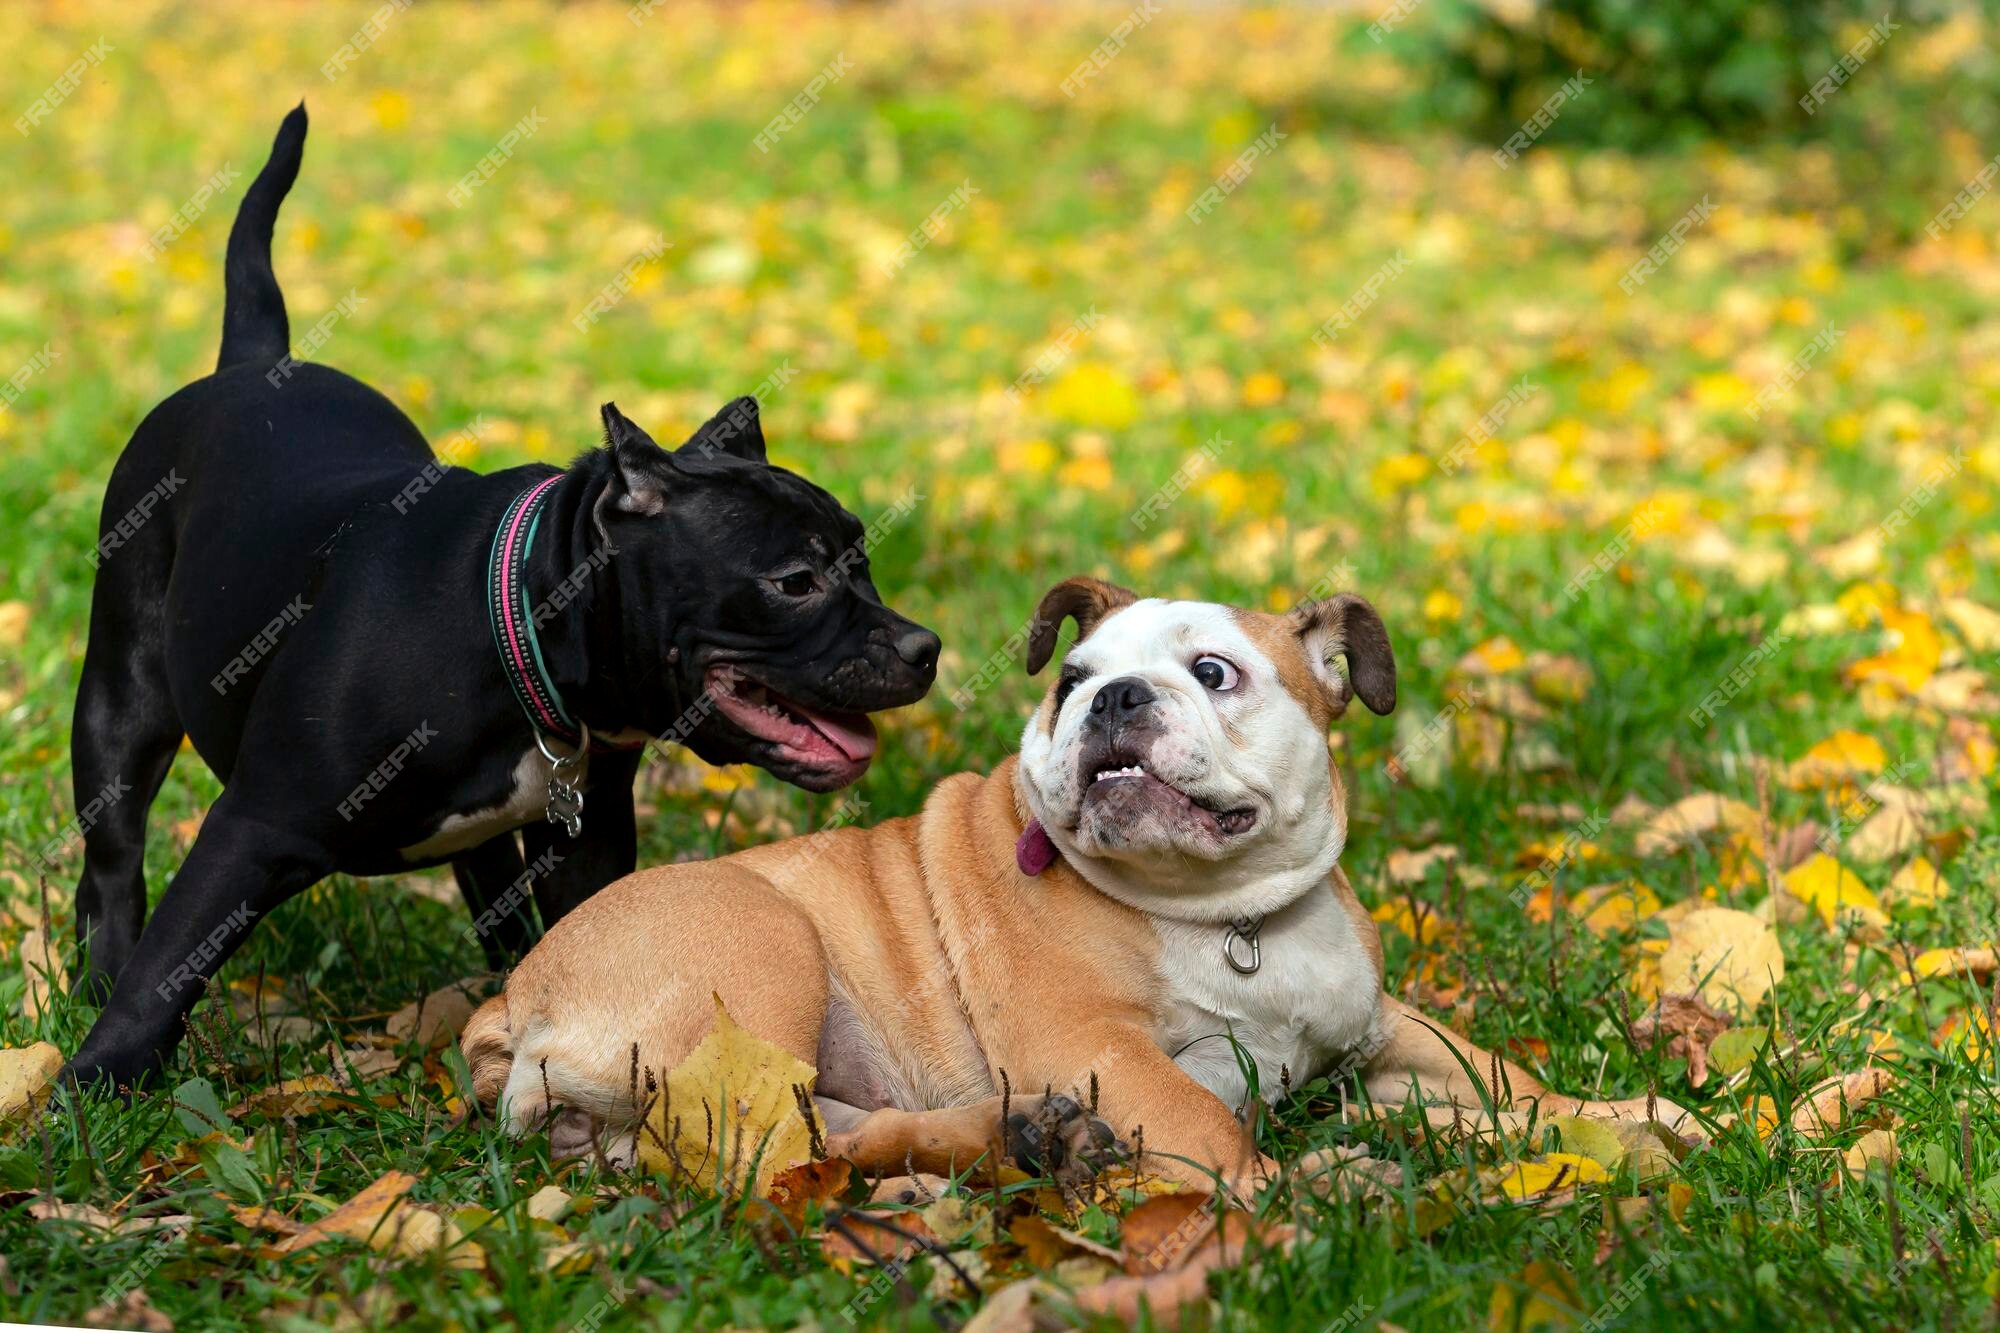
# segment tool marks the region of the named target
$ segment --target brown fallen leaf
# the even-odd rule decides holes
[[[1859,1071],[1829,1080],[1816,1088],[1807,1100],[1795,1108],[1791,1120],[1793,1129],[1816,1139],[1847,1124],[1856,1110],[1888,1092],[1896,1086],[1897,1076],[1888,1069],[1877,1067]]]
[[[247,1097],[226,1112],[233,1119],[251,1111],[270,1117],[280,1118],[310,1114],[351,1105],[352,1098],[340,1094],[340,1082],[328,1075],[315,1074],[282,1081]]]
[[[1147,1314],[1158,1328],[1177,1328],[1189,1310],[1207,1303],[1207,1277],[1218,1268],[1243,1265],[1261,1251],[1287,1251],[1296,1240],[1296,1230],[1291,1225],[1267,1226],[1239,1211],[1231,1211],[1221,1218],[1215,1234],[1174,1268],[1141,1276],[1115,1276],[1076,1293],[1076,1305],[1083,1313],[1108,1315],[1130,1324]]]
[[[1708,792],[1688,796],[1655,813],[1636,836],[1634,845],[1636,853],[1643,858],[1657,857],[1672,852],[1705,835],[1721,829],[1733,831],[1755,831],[1760,823],[1756,812],[1742,801]]]
[[[918,1252],[935,1246],[937,1241],[920,1215],[912,1211],[870,1211],[848,1210],[829,1222],[828,1228],[821,1234],[822,1252],[828,1263],[847,1271],[857,1264],[885,1264],[905,1261]]]
[[[229,1211],[240,1224],[253,1231],[268,1231],[287,1237],[299,1235],[308,1229],[306,1225],[280,1213],[266,1205],[229,1204]]]
[[[466,1239],[457,1225],[439,1214],[412,1204],[404,1196],[416,1183],[416,1177],[393,1169],[325,1216],[283,1241],[277,1248],[280,1253],[292,1253],[330,1239],[342,1238],[361,1242],[382,1253],[400,1257],[419,1257],[442,1252],[449,1267],[484,1267],[484,1251]]]
[[[434,991],[393,1014],[385,1024],[386,1032],[399,1042],[416,1041],[428,1049],[444,1045],[454,1038],[483,999],[491,980],[487,975],[463,979]]]
[[[809,1205],[817,1204],[824,1208],[847,1197],[856,1178],[852,1163],[843,1158],[830,1158],[789,1167],[773,1175],[765,1197],[789,1224],[794,1235],[803,1231]]]
[[[1461,851],[1455,846],[1444,843],[1418,850],[1397,848],[1390,851],[1386,860],[1385,871],[1391,883],[1402,885],[1423,884],[1434,866],[1446,865],[1458,862],[1461,858]]]
[[[1631,1025],[1634,1040],[1656,1047],[1665,1039],[1665,1054],[1670,1057],[1680,1056],[1688,1061],[1688,1080],[1691,1087],[1700,1088],[1705,1084],[1708,1072],[1708,1047],[1715,1037],[1734,1024],[1734,1016],[1716,1008],[1696,994],[1669,994],[1661,997],[1654,1009]]]
[[[1120,1231],[1126,1273],[1136,1275],[1161,1272],[1175,1266],[1212,1233],[1217,1222],[1216,1196],[1206,1192],[1188,1191],[1149,1198],[1126,1214]]]

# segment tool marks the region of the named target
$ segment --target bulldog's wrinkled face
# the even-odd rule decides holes
[[[1031,636],[1030,665],[1045,662],[1062,618],[1074,615],[1082,631],[1023,736],[1020,766],[1029,805],[1057,845],[1099,887],[1136,905],[1205,918],[1265,910],[1328,874],[1345,846],[1345,797],[1327,745],[1327,726],[1356,691],[1378,713],[1394,707],[1393,661],[1378,617],[1360,597],[1341,596],[1281,617],[1209,603],[1142,599],[1096,580],[1071,580],[1050,592]],[[1349,662],[1345,675],[1329,663],[1339,655]]]

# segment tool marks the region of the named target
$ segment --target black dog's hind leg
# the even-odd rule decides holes
[[[335,858],[323,845],[292,830],[282,812],[257,811],[228,788],[208,813],[191,850],[143,932],[139,948],[125,964],[108,1003],[62,1076],[88,1082],[103,1080],[130,1086],[144,1075],[157,1072],[180,1039],[184,1021],[217,970],[239,948],[253,926],[279,904],[334,870]]]
[[[635,870],[637,850],[632,787],[640,759],[637,751],[593,754],[580,836],[572,840],[562,828],[542,820],[522,827],[523,848],[533,880],[534,895],[544,931],[598,890]]]
[[[171,563],[170,522],[158,515],[126,545],[110,552],[98,574],[72,729],[72,765],[75,806],[84,841],[84,865],[76,894],[77,939],[88,954],[88,968],[78,973],[77,992],[101,1003],[135,948],[145,919],[144,847],[148,812],[178,749],[184,729],[172,702],[166,674],[165,587]],[[107,496],[107,513],[120,488],[113,486]]]
[[[450,867],[473,920],[464,933],[479,942],[489,965],[496,972],[523,956],[533,941],[532,887],[520,849],[512,832],[493,837],[453,859]]]

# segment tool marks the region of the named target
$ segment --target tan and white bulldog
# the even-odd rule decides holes
[[[1395,706],[1395,667],[1384,625],[1366,600],[1346,593],[1279,616],[1208,603],[1146,599],[1095,579],[1070,578],[1045,595],[1030,631],[1028,671],[1046,666],[1066,618],[1079,634],[1012,758],[990,775],[959,774],[941,783],[915,817],[821,832],[718,859],[640,871],[603,890],[559,921],[466,1027],[462,1040],[481,1101],[501,1100],[506,1125],[521,1134],[549,1122],[559,1151],[573,1151],[604,1128],[631,1138],[634,1060],[657,1072],[673,1067],[709,1029],[716,993],[739,1024],[817,1066],[815,1099],[830,1132],[828,1149],[876,1172],[964,1170],[1001,1140],[1001,1085],[1056,1097],[1014,1097],[1007,1151],[1050,1168],[1096,1165],[1111,1135],[1142,1136],[1149,1162],[1192,1178],[1248,1179],[1273,1170],[1246,1134],[1249,1060],[1263,1098],[1332,1072],[1355,1071],[1376,1103],[1427,1097],[1464,1107],[1540,1100],[1543,1111],[1647,1116],[1647,1102],[1592,1103],[1554,1096],[1523,1071],[1424,1021],[1384,993],[1381,941],[1339,865],[1347,834],[1345,790],[1328,748],[1328,727],[1355,694],[1377,714]],[[1100,1124],[1078,1108],[1095,1085]]]

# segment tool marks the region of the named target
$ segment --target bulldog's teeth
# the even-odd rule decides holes
[[[1144,776],[1145,771],[1142,766],[1132,765],[1123,768],[1099,771],[1095,776],[1095,781],[1102,781],[1115,778]]]

